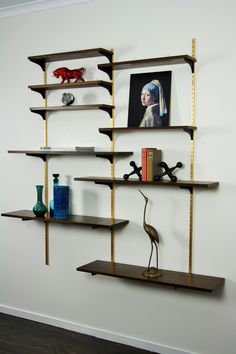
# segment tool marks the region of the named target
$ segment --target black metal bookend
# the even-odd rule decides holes
[[[123,177],[125,180],[128,180],[130,176],[136,174],[139,178],[140,182],[142,180],[142,176],[141,173],[142,167],[138,167],[134,161],[131,161],[130,164],[131,167],[133,167],[133,171],[132,171],[128,174],[124,174]]]
[[[177,177],[172,174],[172,173],[176,168],[180,168],[184,165],[180,162],[176,162],[178,163],[174,166],[173,167],[169,167],[163,160],[160,164],[161,167],[164,168],[164,172],[159,175],[154,176],[154,180],[157,181],[161,180],[162,177],[166,175],[169,177],[172,182],[176,182],[177,181]]]

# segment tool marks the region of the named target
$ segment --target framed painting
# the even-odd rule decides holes
[[[170,108],[171,86],[171,71],[166,71],[162,72],[153,72],[133,74],[130,75],[130,90],[129,99],[128,122],[128,127],[158,127],[169,126],[170,120]]]

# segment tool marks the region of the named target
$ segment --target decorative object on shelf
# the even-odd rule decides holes
[[[95,151],[95,147],[93,146],[75,146],[75,150],[78,151],[82,151],[80,152],[85,151],[92,151],[90,152]]]
[[[158,277],[162,275],[158,268],[158,250],[159,236],[157,231],[153,226],[146,223],[146,211],[148,202],[148,198],[144,195],[140,189],[139,188],[139,192],[143,195],[145,202],[144,212],[143,217],[143,227],[145,231],[149,237],[151,244],[151,250],[148,264],[147,268],[143,273],[144,276],[151,278]],[[155,246],[156,252],[156,267],[150,267],[152,257],[153,253],[153,246]]]
[[[130,75],[130,91],[129,102],[128,125],[130,127],[161,127],[169,125],[169,121],[171,82],[171,71],[164,72],[158,72],[135,74]]]
[[[54,208],[53,217],[56,219],[68,219],[69,217],[69,186],[54,186],[53,191]]]
[[[162,170],[160,166],[160,162],[162,161],[162,152],[160,149],[154,148],[142,148],[141,152],[142,156],[142,181],[153,181],[155,175],[161,174]]]
[[[131,175],[136,174],[137,174],[137,177],[138,175],[140,181],[142,180],[142,176],[140,171],[142,170],[142,167],[138,167],[134,161],[131,161],[130,164],[131,167],[133,167],[133,171],[128,174],[124,174],[123,177],[126,180],[128,180]]]
[[[156,181],[160,181],[163,176],[167,175],[170,179],[173,182],[177,182],[177,177],[172,174],[172,173],[176,168],[180,168],[184,165],[180,162],[176,162],[178,163],[174,166],[170,168],[163,160],[160,164],[160,167],[164,168],[165,171],[159,175],[154,176],[154,180]]]
[[[73,151],[86,152],[93,152],[95,151],[95,147],[93,146],[63,146],[59,147],[57,146],[53,147],[49,146],[41,146],[40,149],[40,151],[53,152],[57,152],[55,151],[62,152],[69,152]]]
[[[42,201],[43,185],[36,185],[37,197],[37,201],[32,210],[33,210],[33,213],[38,217],[42,217],[46,214],[47,210],[47,208],[43,203]]]
[[[63,104],[66,106],[70,105],[75,102],[74,101],[75,98],[73,94],[69,92],[64,92],[62,95],[62,99],[61,99]]]
[[[70,83],[70,79],[75,79],[74,83],[75,82],[85,82],[84,78],[82,76],[85,71],[85,68],[82,67],[77,69],[69,69],[66,67],[60,67],[53,71],[53,75],[57,78],[61,77],[62,81],[60,82],[63,83],[66,81],[69,83]]]
[[[57,186],[58,186],[59,182],[59,174],[53,174],[53,188]],[[54,202],[53,198],[50,202],[50,217],[53,217],[54,215]]]

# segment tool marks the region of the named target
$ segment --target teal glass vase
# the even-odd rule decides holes
[[[42,217],[46,214],[47,210],[47,207],[43,204],[42,199],[43,189],[43,185],[36,185],[37,197],[37,201],[32,210],[33,210],[33,213],[38,217]]]

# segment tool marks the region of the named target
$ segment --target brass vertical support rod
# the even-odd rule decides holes
[[[111,230],[111,262],[115,262],[115,231],[113,227]],[[115,213],[115,194],[114,185],[111,189],[111,217],[112,221],[114,221]],[[112,78],[111,76],[112,84],[111,104],[112,105],[114,105],[114,78],[113,69],[112,71]],[[115,173],[114,156],[112,157],[111,170],[111,176],[112,180],[114,179],[115,175]],[[111,148],[111,152],[114,153],[115,150],[114,133],[112,130]],[[114,109],[112,109],[111,126],[113,129],[114,127]],[[112,63],[114,54],[113,49],[112,51]]]
[[[189,212],[189,261],[188,270],[190,274],[192,273],[192,269],[193,247],[193,223],[194,195],[194,190],[192,187],[190,190]],[[193,70],[191,80],[192,80],[191,84],[192,88],[191,89],[191,123],[194,127],[195,125],[195,89],[196,85],[195,76],[195,70]],[[194,133],[193,131],[193,136],[190,143],[190,155],[191,153],[190,160],[190,180],[194,182],[194,175],[195,153],[195,144]],[[195,57],[196,53],[196,40],[192,38],[192,57],[196,58]]]
[[[45,204],[48,208],[48,157],[46,156],[44,163],[44,186],[45,200]],[[45,230],[45,264],[49,266],[49,224],[45,222],[44,226]],[[44,126],[44,146],[48,146],[48,115],[47,111],[45,115]],[[44,73],[44,84],[47,84],[47,69],[46,64],[45,62]],[[45,100],[44,104],[46,108],[47,106],[47,92],[45,92]]]

